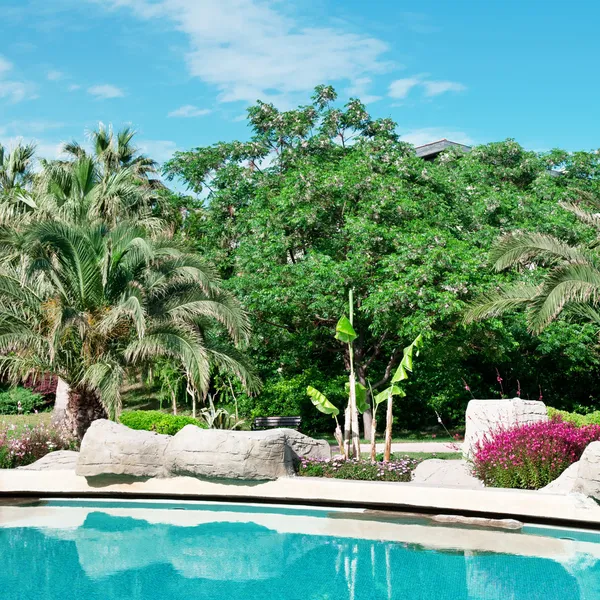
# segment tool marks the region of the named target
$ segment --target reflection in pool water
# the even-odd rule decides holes
[[[461,530],[441,527],[363,521],[350,537],[327,534],[328,529],[343,530],[345,520],[351,526],[352,519],[343,515],[335,517],[250,513],[228,513],[205,510],[181,511],[154,509],[57,507],[21,508],[0,508],[0,594],[2,598],[49,600],[59,599],[146,600],[150,599],[299,600],[598,600],[600,596],[600,544],[589,542],[579,544],[531,535]],[[526,548],[529,543],[542,543],[557,549],[557,557],[535,557]],[[434,540],[455,532],[457,541],[455,549],[442,549]],[[435,543],[436,550],[410,542],[420,531]],[[481,536],[483,550],[466,549],[464,541]],[[486,549],[507,546],[503,554]],[[389,531],[389,539],[382,538],[379,531]]]

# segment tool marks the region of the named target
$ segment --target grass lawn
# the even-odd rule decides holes
[[[423,452],[407,452],[405,453],[400,453],[392,454],[392,459],[395,460],[408,457],[409,458],[416,459],[421,461],[430,459],[453,460],[461,460],[463,457],[462,453],[458,452],[431,453]]]
[[[14,434],[18,434],[27,426],[34,427],[40,424],[44,424],[48,425],[50,422],[52,414],[51,412],[41,412],[36,414],[18,415],[0,415],[0,428],[9,427],[15,425]]]

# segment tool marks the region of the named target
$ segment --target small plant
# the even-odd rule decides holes
[[[173,415],[157,411],[127,411],[120,414],[120,422],[131,429],[153,431],[163,434],[170,435],[174,435],[188,424],[192,424],[202,428],[206,428],[206,424],[192,417]]]
[[[300,460],[298,467],[298,475],[308,477],[320,477],[355,480],[376,481],[409,482],[412,477],[412,472],[419,463],[418,459],[403,457],[387,462],[373,462],[369,460],[347,460],[342,457],[338,457],[330,460],[308,459],[304,458]]]
[[[334,436],[338,444],[340,452],[343,458],[347,458],[341,429],[337,417],[339,414],[339,409],[328,400],[327,397],[312,386],[307,386],[307,393],[315,407],[321,412],[325,414],[330,415],[335,419],[336,427],[334,432]]]
[[[47,403],[41,395],[33,392],[27,388],[19,387],[12,387],[6,391],[0,392],[0,414],[7,415],[29,414],[42,410],[47,407]]]
[[[233,430],[241,428],[245,421],[238,419],[235,414],[231,413],[222,407],[215,409],[214,403],[211,395],[209,393],[209,408],[205,408],[200,411],[200,418],[209,429],[214,429]]]
[[[51,452],[59,450],[75,450],[78,446],[77,440],[69,436],[64,432],[41,424],[34,427],[27,426],[17,434],[14,425],[0,429],[0,468],[14,468],[31,464]]]
[[[473,473],[488,486],[525,489],[538,489],[548,484],[559,476],[569,466],[580,459],[587,445],[594,441],[600,440],[600,425],[592,425],[580,427],[566,421],[553,420],[546,422],[541,422],[504,429],[499,429],[489,434],[476,445],[473,458]]]
[[[386,462],[390,461],[391,455],[393,415],[393,396],[405,397],[406,393],[396,384],[401,381],[407,380],[413,369],[413,355],[418,358],[423,342],[422,335],[419,335],[408,347],[404,348],[402,360],[396,371],[388,388],[373,398],[373,407],[371,441],[371,460],[375,460],[376,448],[376,414],[377,408],[382,402],[387,401],[385,441],[384,460]]]

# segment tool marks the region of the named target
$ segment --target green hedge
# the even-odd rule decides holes
[[[14,387],[0,393],[0,415],[30,414],[37,410],[40,411],[47,407],[47,403],[40,394],[35,393],[26,388],[20,387]],[[19,401],[20,405],[21,410],[19,410]]]
[[[583,415],[578,413],[559,410],[548,406],[547,411],[550,418],[558,418],[564,421],[572,423],[579,427],[582,427],[588,425],[600,425],[600,411],[596,411]]]
[[[168,414],[158,411],[147,411],[140,410],[123,412],[120,417],[120,422],[128,427],[137,430],[141,430],[154,431],[161,434],[174,435],[184,427],[189,424],[195,425],[201,428],[206,428],[206,425],[200,421],[191,417]]]

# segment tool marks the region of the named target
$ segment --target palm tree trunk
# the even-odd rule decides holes
[[[86,388],[69,388],[68,401],[65,413],[64,424],[65,429],[72,434],[78,439],[82,439],[86,431],[94,420],[107,418],[107,413],[96,393]]]
[[[55,395],[55,401],[51,420],[53,425],[58,425],[62,424],[65,418],[68,402],[70,389],[68,384],[64,380],[59,377],[57,379],[57,383]]]

